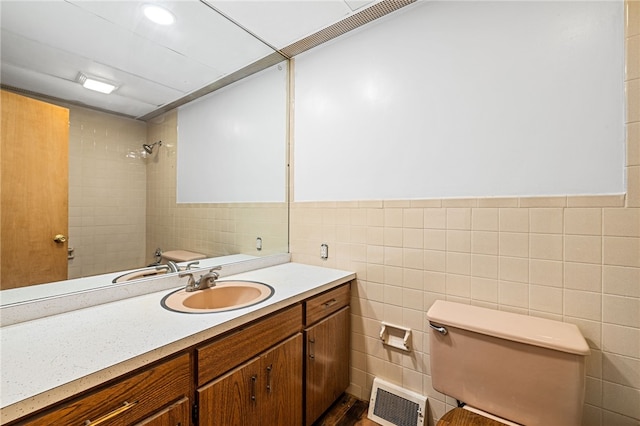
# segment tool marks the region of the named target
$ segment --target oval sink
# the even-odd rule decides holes
[[[150,268],[145,268],[124,274],[114,279],[113,279],[112,283],[120,283],[132,280],[166,274],[168,271],[168,269],[161,269],[159,270],[154,267],[148,267]]]
[[[204,290],[197,290],[192,292],[188,292],[184,289],[180,289],[170,293],[162,299],[161,303],[164,308],[173,311],[187,313],[202,313],[223,312],[246,307],[254,305],[270,298],[273,294],[274,290],[271,286],[258,282],[233,280],[235,281],[217,281],[215,286]]]

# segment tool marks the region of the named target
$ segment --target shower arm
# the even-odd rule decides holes
[[[156,142],[155,142],[152,144],[143,144],[143,148],[148,154],[152,154],[153,152],[153,150],[156,145],[161,146],[162,146],[162,141],[160,140]]]

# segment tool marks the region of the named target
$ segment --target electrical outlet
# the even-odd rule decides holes
[[[322,246],[321,247],[320,254],[322,259],[327,259],[328,257],[328,245],[324,243],[320,245]]]

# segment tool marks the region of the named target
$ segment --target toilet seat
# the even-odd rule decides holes
[[[455,408],[448,412],[438,421],[437,426],[506,426],[505,423],[489,418],[463,408]]]

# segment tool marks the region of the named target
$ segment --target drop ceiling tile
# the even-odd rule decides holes
[[[2,36],[2,57],[3,67],[11,65],[18,68],[44,74],[53,85],[53,79],[61,79],[75,84],[79,70],[90,76],[107,78],[119,85],[117,92],[122,96],[126,96],[158,106],[163,105],[183,96],[188,92],[178,90],[150,79],[141,77],[101,63],[97,63],[89,58],[79,56],[3,31]],[[166,68],[171,68],[177,65],[179,69],[173,70],[175,79],[181,79],[199,84],[206,84],[206,80],[201,79],[202,66],[181,62],[163,64],[159,63]],[[33,90],[29,85],[28,80],[22,83],[16,81],[11,85],[27,90]],[[219,73],[214,75],[209,73],[211,78],[220,77]]]
[[[143,16],[143,6],[147,3],[131,1],[124,2],[86,1],[74,2],[80,9],[100,17],[118,28],[126,30],[147,41],[175,52],[227,74],[256,61],[272,53],[271,48],[206,5],[197,1],[162,2],[162,6],[171,11],[176,17],[175,25],[163,26],[152,23]]]
[[[80,84],[60,79],[56,79],[47,75],[16,67],[3,65],[1,76],[3,84],[16,87],[24,83],[28,86],[28,90],[38,93],[45,93],[49,96],[92,107],[110,110],[134,117],[142,116],[156,109],[157,105],[118,95],[115,91],[113,95],[106,95],[84,89]]]
[[[222,75],[221,71],[164,46],[159,45],[148,39],[139,36],[121,27],[115,26],[105,20],[72,5],[59,5],[65,2],[40,2],[36,12],[19,24],[2,26],[10,31],[66,53],[73,53],[85,60],[89,60],[94,64],[106,64],[102,69],[93,69],[94,76],[115,80],[116,76],[110,71],[113,69],[169,87],[180,92],[187,93],[203,86]],[[3,6],[3,18],[7,17]]]

